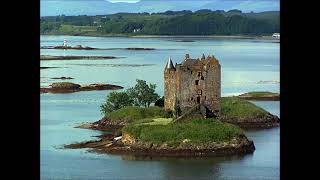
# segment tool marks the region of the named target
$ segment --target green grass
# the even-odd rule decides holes
[[[255,118],[260,117],[262,118],[267,116],[268,112],[252,103],[248,101],[240,99],[241,98],[235,97],[222,97],[221,100],[221,115],[224,116],[230,117],[247,118]]]
[[[171,115],[166,112],[165,111],[163,108],[159,107],[151,107],[147,108],[128,106],[130,107],[125,107],[115,111],[111,112],[108,114],[108,118],[112,121],[122,121],[127,122],[142,121],[142,122],[146,121],[151,122],[150,118],[151,119],[158,118],[169,118]]]
[[[265,91],[256,91],[252,92],[249,92],[242,95],[247,95],[257,97],[264,96],[273,95],[277,95],[278,93],[269,92]]]
[[[96,32],[97,28],[93,26],[82,26],[66,25],[64,24],[63,26],[62,24],[58,31],[60,31],[62,33],[83,33]]]
[[[155,118],[150,122],[145,123],[143,124],[152,125],[166,125],[172,122],[173,118]]]
[[[218,142],[223,142],[228,141],[235,137],[244,136],[242,131],[239,127],[227,123],[223,123],[214,119],[195,119],[185,123],[167,123],[166,125],[162,124],[143,123],[141,124],[129,124],[121,130],[133,136],[139,140],[145,142],[156,144],[168,143],[168,146],[175,147],[179,145],[183,140],[188,139],[190,144],[200,144]]]

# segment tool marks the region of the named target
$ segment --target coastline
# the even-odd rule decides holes
[[[94,37],[113,37],[117,38],[121,37],[132,38],[213,38],[232,39],[246,39],[265,40],[273,40],[279,42],[280,42],[280,39],[274,38],[270,36],[263,36],[243,35],[135,35],[115,34],[72,34],[54,33],[45,33],[39,35],[58,36],[75,36]]]
[[[177,148],[169,147],[166,143],[160,144],[154,144],[146,142],[127,142],[123,140],[113,141],[113,135],[107,135],[97,140],[87,141],[79,143],[69,144],[64,145],[64,148],[71,149],[75,149],[90,148],[92,151],[109,154],[123,155],[140,156],[165,157],[210,157],[239,155],[252,154],[255,150],[254,142],[244,137],[239,138],[235,138],[230,141],[218,143],[213,142],[204,144],[197,144],[181,143]],[[124,135],[124,139],[129,135]]]

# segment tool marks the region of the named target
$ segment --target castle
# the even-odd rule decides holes
[[[218,60],[212,56],[205,57],[203,54],[201,59],[194,59],[190,58],[186,53],[185,58],[181,64],[177,64],[173,65],[171,57],[169,59],[165,67],[164,74],[164,104],[165,110],[175,112],[179,116],[183,115],[190,109],[198,105],[200,105],[205,108],[207,116],[219,116],[220,110],[221,86],[221,67]]]

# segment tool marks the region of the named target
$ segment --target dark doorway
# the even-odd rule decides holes
[[[200,97],[198,95],[197,99],[197,103],[200,104]]]
[[[195,85],[199,85],[199,80],[196,80],[195,83]]]

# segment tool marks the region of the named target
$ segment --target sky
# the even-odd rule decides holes
[[[200,9],[223,10],[227,11],[233,9],[238,9],[247,12],[280,11],[280,0],[40,0],[40,10],[41,16],[68,15],[99,15],[112,14],[120,12],[162,12],[170,10],[190,10],[195,11]]]

